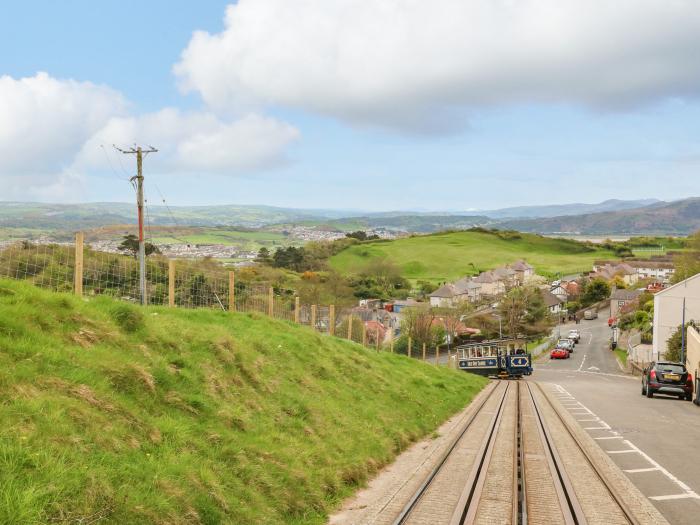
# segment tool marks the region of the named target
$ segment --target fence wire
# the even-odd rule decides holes
[[[353,308],[338,308],[328,305],[300,304],[293,290],[281,289],[268,282],[241,280],[234,270],[212,259],[171,259],[155,254],[146,258],[146,304],[192,309],[205,308],[243,312],[256,312],[280,319],[305,325],[321,333],[330,334],[381,351],[391,351],[419,359],[423,358],[422,347],[413,342],[410,350],[394,336],[394,328],[387,321],[368,320],[366,315],[358,313]],[[76,245],[71,243],[45,243],[21,241],[0,243],[0,277],[27,281],[39,287],[60,292],[70,292],[76,289]],[[139,261],[132,255],[94,250],[85,244],[82,253],[82,294],[88,296],[104,295],[138,304],[141,300]],[[444,365],[448,362],[446,349],[426,348],[425,361]]]

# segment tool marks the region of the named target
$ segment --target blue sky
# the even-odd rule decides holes
[[[227,1],[22,2],[5,5],[0,27],[0,55],[1,120],[22,124],[0,129],[0,153],[7,162],[0,170],[6,200],[83,201],[129,201],[134,195],[125,178],[133,172],[133,158],[120,158],[109,144],[150,143],[164,151],[146,159],[146,189],[152,203],[164,196],[170,204],[261,204],[313,208],[464,210],[535,204],[600,201],[610,198],[645,198],[676,199],[699,195],[696,182],[700,159],[700,72],[693,53],[700,41],[700,8],[689,2],[673,11],[646,0],[613,10],[594,0],[581,12],[574,2],[542,2],[526,11],[500,11],[487,3],[445,0],[426,13],[423,7],[391,8],[368,2],[350,12],[348,2],[308,2],[294,10],[280,0],[244,0],[226,14]],[[639,32],[620,26],[633,12]]]

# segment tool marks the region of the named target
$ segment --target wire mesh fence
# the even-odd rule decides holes
[[[445,366],[450,362],[446,350],[426,347],[424,359],[422,345],[395,338],[395,327],[384,318],[367,319],[367,315],[358,315],[353,308],[338,308],[334,305],[302,304],[293,290],[279,288],[268,282],[241,280],[235,270],[213,259],[169,259],[161,255],[156,254],[147,256],[145,266],[145,293],[144,304],[192,309],[205,308],[246,313],[256,312],[278,319],[301,324],[320,332],[351,341],[379,351],[393,352]],[[0,244],[0,277],[27,281],[39,287],[60,292],[72,292],[84,296],[108,296],[119,300],[142,303],[139,262],[133,255],[95,250],[82,243],[82,236],[76,236],[76,243],[44,243],[25,241]]]

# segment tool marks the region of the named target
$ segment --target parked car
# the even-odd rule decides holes
[[[595,310],[586,310],[584,313],[584,319],[587,320],[592,320],[597,318],[599,313]]]
[[[650,398],[656,393],[676,396],[680,399],[691,401],[693,393],[693,380],[691,374],[682,363],[672,362],[653,362],[644,371],[642,377],[642,394]]]
[[[580,340],[581,335],[579,330],[575,329],[573,329],[569,331],[568,335],[568,339],[573,341],[574,343],[578,343]]]
[[[568,359],[570,356],[570,352],[567,350],[563,348],[554,348],[550,353],[550,359]]]
[[[574,348],[574,344],[571,340],[567,339],[559,339],[556,345],[555,344],[555,348],[562,348],[570,352],[573,352]]]

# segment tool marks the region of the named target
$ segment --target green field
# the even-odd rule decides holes
[[[168,234],[167,230],[160,231],[154,235],[151,241],[157,244],[178,244],[186,242],[192,244],[211,244],[234,245],[241,247],[241,249],[256,249],[262,246],[287,246],[292,244],[287,236],[277,232],[261,231],[245,231],[218,229],[203,229],[192,233],[174,234],[176,235]]]
[[[80,300],[73,296],[42,291],[25,283],[1,280],[0,289],[0,523],[13,525],[55,523],[167,524],[263,523],[268,524],[322,524],[333,509],[410,443],[433,432],[444,420],[467,404],[488,381],[477,376],[430,365],[406,357],[373,351],[340,339],[314,333],[307,328],[261,316],[211,311],[140,307],[103,298]]]
[[[334,256],[330,262],[333,268],[345,273],[357,273],[374,258],[385,258],[397,264],[402,270],[404,276],[413,280],[426,280],[436,282],[448,281],[523,259],[533,265],[538,273],[547,276],[562,275],[590,270],[594,259],[614,258],[612,252],[569,240],[544,237],[532,234],[516,234],[514,238],[503,238],[492,233],[461,231],[404,238],[387,242],[373,242],[352,246]]]

